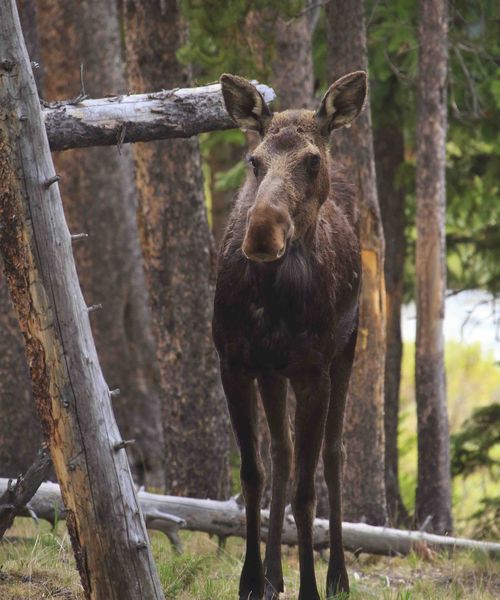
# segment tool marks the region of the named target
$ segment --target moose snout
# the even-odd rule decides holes
[[[286,208],[266,203],[258,204],[249,210],[247,228],[242,246],[242,250],[245,256],[250,260],[258,262],[271,262],[280,259],[285,253],[288,240],[292,237],[293,225],[287,209]]]

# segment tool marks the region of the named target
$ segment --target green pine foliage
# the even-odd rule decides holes
[[[500,478],[500,403],[496,403],[476,409],[473,413],[464,423],[460,431],[453,435],[451,439],[451,466],[453,476],[466,478],[476,473],[485,473],[490,480],[497,483]],[[479,506],[471,516],[471,520],[474,524],[473,531],[475,537],[480,538],[498,539],[500,535],[500,491],[497,486],[497,495],[487,495],[480,499]]]
[[[500,183],[500,28],[496,13],[497,5],[493,1],[477,2],[461,0],[449,4],[449,60],[448,95],[449,123],[447,149],[447,220],[448,284],[451,289],[486,289],[497,295],[500,290]],[[375,0],[367,3],[367,16],[372,108],[374,124],[382,122],[388,110],[395,105],[401,114],[406,146],[406,164],[401,166],[401,182],[407,191],[408,237],[409,244],[406,279],[407,299],[413,297],[414,231],[415,107],[415,86],[418,66],[417,3],[413,0],[397,2],[379,2]]]
[[[496,403],[474,410],[472,415],[465,422],[459,432],[452,436],[451,455],[452,475],[461,475],[465,477],[480,469],[487,469],[497,479],[500,475],[500,456],[496,451],[500,450],[500,403]]]
[[[222,72],[230,72],[249,78],[270,77],[269,64],[274,52],[273,25],[278,16],[288,19],[292,18],[303,10],[305,4],[300,0],[236,0],[229,1],[207,0],[182,0],[181,6],[190,28],[190,41],[180,51],[179,56],[182,60],[193,63],[195,73],[198,79],[205,82],[217,80]],[[262,23],[260,27],[252,27],[251,13],[258,13]]]

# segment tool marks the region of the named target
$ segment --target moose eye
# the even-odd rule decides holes
[[[311,175],[316,175],[319,171],[321,160],[321,158],[319,154],[312,154],[307,157],[307,166],[308,170]]]
[[[259,161],[253,156],[247,156],[247,161],[251,166],[253,170],[255,177],[258,177],[259,171]]]

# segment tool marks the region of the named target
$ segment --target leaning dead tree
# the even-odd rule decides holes
[[[232,536],[245,537],[246,532],[244,507],[234,498],[224,501],[207,500],[155,494],[140,491],[138,496],[148,529],[161,531],[166,534],[175,542],[175,531],[180,528],[217,535],[222,538]],[[342,527],[344,547],[348,550],[357,553],[361,552],[384,555],[405,555],[423,546],[442,551],[463,550],[478,550],[495,557],[500,557],[500,542],[486,542],[448,536],[442,536],[416,531],[408,531],[359,523],[343,522]],[[34,513],[39,518],[54,523],[56,519],[65,517],[65,510],[58,485],[49,482],[42,485],[30,503],[30,513],[26,510],[20,515],[27,516]],[[321,549],[329,546],[329,524],[327,519],[314,519],[313,536],[315,548]],[[297,529],[291,512],[287,511],[283,525],[283,544],[290,545],[297,545]],[[269,528],[269,510],[261,510],[262,538],[266,542]],[[0,493],[7,488],[8,480],[0,478]]]
[[[235,125],[226,110],[223,101],[219,83],[195,88],[164,90],[156,93],[128,95],[86,100],[81,97],[71,100],[47,104],[43,111],[43,115],[51,150],[61,150],[94,146],[98,146],[176,138],[184,138],[210,131],[232,129]],[[255,84],[268,103],[275,98],[274,90],[263,84]]]
[[[5,0],[0,6],[0,249],[11,296],[18,312],[33,384],[33,392],[66,507],[66,520],[86,598],[93,600],[131,600],[164,598],[153,560],[145,524],[136,495],[124,449],[126,443],[120,437],[111,408],[110,393],[102,374],[90,328],[91,307],[85,305],[79,285],[71,248],[72,239],[66,223],[34,80],[20,27],[15,0]]]

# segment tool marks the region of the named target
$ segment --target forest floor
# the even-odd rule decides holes
[[[500,561],[493,561],[480,553],[455,554],[452,558],[437,554],[423,558],[414,554],[404,558],[377,557],[365,555],[356,558],[348,553],[348,568],[352,589],[351,600],[379,599],[384,600],[492,600],[500,598]],[[59,524],[55,534],[44,522],[39,529],[27,519],[18,519],[5,540],[0,543],[0,599],[5,600],[39,600],[43,599],[84,600],[64,523]],[[204,534],[182,532],[184,553],[179,556],[174,554],[166,538],[157,532],[152,535],[154,552],[166,598],[170,600],[234,600],[237,596],[238,579],[242,564],[243,540],[230,538],[223,550],[218,548],[217,541]],[[286,592],[280,597],[291,600],[297,597],[299,577],[297,552],[295,548],[284,548],[283,558]],[[317,563],[318,581],[323,588],[327,565],[318,554]]]

